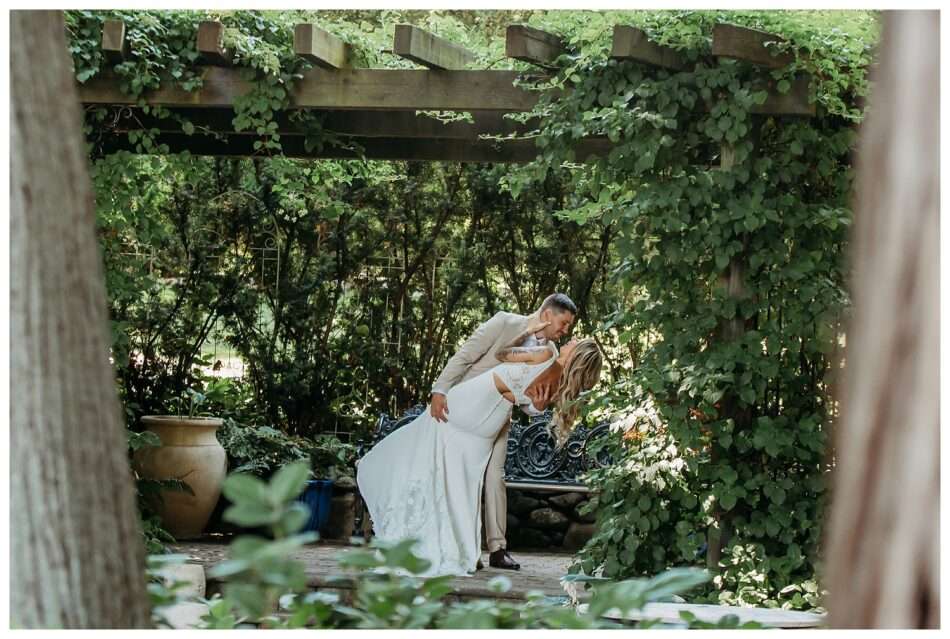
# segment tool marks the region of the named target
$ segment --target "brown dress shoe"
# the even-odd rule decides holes
[[[480,557],[477,561],[476,566],[476,571],[484,569],[484,565]]]
[[[491,567],[511,570],[519,570],[520,566],[508,553],[506,549],[502,548],[489,554],[489,564]]]

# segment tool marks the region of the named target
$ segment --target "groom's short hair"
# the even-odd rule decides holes
[[[576,316],[578,313],[577,305],[565,294],[561,293],[555,293],[548,296],[543,302],[539,311],[543,311],[549,308],[555,309],[558,313],[569,312]]]

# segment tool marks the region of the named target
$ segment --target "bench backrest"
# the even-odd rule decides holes
[[[526,419],[513,419],[508,439],[505,478],[506,482],[526,482],[556,486],[582,486],[579,478],[583,473],[593,468],[609,465],[613,462],[605,450],[595,452],[590,445],[608,432],[608,423],[602,423],[592,428],[582,425],[576,426],[565,445],[558,450],[555,440],[547,431],[553,412],[549,410],[543,414]],[[360,440],[357,445],[360,457],[379,441],[397,429],[411,422],[426,409],[424,405],[415,405],[396,420],[383,413],[377,422],[372,438],[367,442]]]

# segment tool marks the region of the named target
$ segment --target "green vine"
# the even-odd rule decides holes
[[[574,198],[558,215],[582,224],[594,218],[620,225],[614,280],[639,298],[631,307],[619,306],[603,327],[640,350],[639,364],[627,383],[615,385],[603,400],[606,408],[655,404],[659,427],[613,441],[613,456],[626,462],[593,472],[588,482],[603,491],[597,503],[598,533],[581,554],[575,569],[617,577],[653,573],[670,565],[697,563],[723,548],[710,600],[751,605],[813,607],[820,604],[813,588],[826,492],[828,424],[834,413],[830,388],[841,317],[848,305],[843,261],[849,224],[853,123],[860,120],[874,26],[868,14],[852,15],[853,30],[829,29],[829,15],[792,13],[657,12],[641,23],[655,41],[680,49],[692,63],[679,73],[609,58],[598,40],[575,43],[589,54],[562,58],[558,74],[539,87],[548,89],[531,115],[542,122],[534,135],[540,155],[535,162],[509,174],[505,184],[513,194],[553,172],[571,176]],[[797,61],[773,73],[739,61],[717,62],[709,57],[712,25],[718,21],[750,26],[782,35]],[[755,115],[771,84],[781,93],[791,87],[787,79],[800,70],[810,73],[817,116],[810,118]],[[614,145],[607,156],[579,164],[572,146],[588,136],[607,137]]]

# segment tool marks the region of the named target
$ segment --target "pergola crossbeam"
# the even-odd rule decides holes
[[[673,48],[651,42],[644,31],[635,27],[624,25],[614,25],[611,58],[623,60],[632,60],[658,67],[676,71],[682,70],[685,66],[683,56]]]
[[[230,53],[223,47],[223,39],[224,25],[217,21],[200,21],[197,36],[196,49],[205,61],[210,64],[224,67],[231,66],[232,60]]]
[[[394,110],[500,111],[505,112],[530,110],[538,100],[537,95],[512,84],[519,75],[516,71],[493,70],[436,72],[424,70],[388,69],[347,69],[329,70],[315,67],[304,72],[291,91],[291,109],[309,108],[330,109]],[[207,67],[201,70],[202,86],[194,91],[187,91],[171,80],[164,81],[161,88],[145,95],[146,103],[170,108],[181,107],[206,107],[233,108],[236,99],[252,90],[250,84],[241,78],[237,69]],[[136,104],[137,100],[121,91],[119,79],[115,75],[101,74],[78,87],[82,104]]]
[[[513,71],[444,71],[380,69],[349,69],[329,70],[315,67],[306,71],[291,91],[290,109],[314,109],[380,111],[420,110],[522,112],[530,110],[536,103],[538,94],[513,85],[519,74]],[[250,91],[252,87],[241,78],[237,68],[206,67],[201,70],[202,86],[194,91],[187,91],[168,78],[160,89],[144,94],[146,104],[171,108],[233,108],[236,99]],[[814,115],[814,105],[809,105],[806,76],[793,83],[792,89],[784,96],[771,87],[765,104],[753,108],[754,113],[774,115]],[[137,100],[121,91],[119,78],[112,73],[104,73],[78,86],[83,105],[135,105]]]
[[[713,26],[712,54],[716,56],[740,60],[775,69],[785,67],[794,61],[794,55],[789,52],[777,52],[769,43],[786,41],[780,36],[758,30],[722,23]]]
[[[379,138],[355,138],[347,141],[349,148],[327,143],[322,148],[307,150],[304,136],[281,138],[282,155],[294,158],[364,158],[377,160],[506,163],[526,163],[536,158],[538,151],[533,139],[504,141],[484,140]],[[261,152],[254,148],[255,137],[243,135],[229,135],[222,141],[206,135],[188,135],[181,133],[160,133],[154,140],[156,145],[166,144],[170,153],[189,152],[195,155],[227,157],[262,156]],[[575,147],[575,158],[580,161],[607,154],[613,145],[606,139],[595,138],[579,142]],[[100,149],[106,155],[121,150],[134,151],[136,147],[123,132],[118,132],[103,139]]]
[[[294,33],[294,50],[296,54],[323,68],[330,69],[338,69],[350,67],[351,45],[323,29],[313,24],[302,23],[295,25]]]
[[[128,57],[129,51],[129,45],[126,39],[126,28],[124,22],[119,20],[105,20],[103,24],[102,31],[101,48],[107,60],[112,64],[117,64],[122,62]]]
[[[770,85],[767,89],[768,94],[764,104],[751,107],[750,112],[761,115],[772,115],[779,114],[793,116],[814,116],[816,112],[816,105],[809,100],[810,75],[800,74],[791,81],[791,86],[785,94],[779,93],[775,87]]]
[[[525,25],[508,25],[506,32],[506,56],[540,66],[547,67],[551,66],[556,58],[564,52],[564,46],[561,38],[553,34]]]
[[[415,26],[406,24],[398,24],[395,28],[392,50],[394,54],[431,69],[440,70],[459,70],[464,69],[476,59],[475,55],[463,47],[450,42]]]
[[[465,70],[474,54],[412,25],[397,25],[392,51],[429,69],[352,69],[350,45],[312,24],[297,24],[294,31],[294,51],[315,64],[290,86],[288,106],[274,115],[283,153],[289,157],[317,158],[365,157],[369,159],[476,162],[529,162],[539,153],[532,139],[485,139],[528,134],[535,125],[504,118],[504,114],[531,111],[540,94],[514,84],[523,73],[507,70]],[[109,70],[78,86],[84,107],[122,107],[100,140],[99,151],[135,150],[126,133],[142,129],[158,130],[157,144],[167,144],[171,152],[188,151],[198,155],[260,156],[258,131],[234,131],[235,104],[254,88],[231,63],[231,55],[222,46],[223,24],[208,20],[199,25],[197,48],[204,59],[216,65],[199,68],[201,87],[189,92],[168,76],[159,89],[134,98],[121,91],[122,77]],[[719,57],[741,59],[775,69],[791,61],[790,53],[776,57],[765,43],[782,40],[779,36],[723,24],[714,28],[713,53]],[[674,49],[650,41],[642,29],[619,24],[614,29],[611,57],[676,71],[689,68],[684,56]],[[565,49],[559,37],[522,25],[508,26],[505,48],[509,56],[543,66],[551,64]],[[763,76],[761,85],[767,92],[765,103],[751,108],[756,115],[814,116],[816,106],[809,102],[809,77],[799,74],[785,94],[778,93],[773,78]],[[296,111],[318,111],[320,130],[332,134],[327,140],[342,141],[342,146],[328,141],[321,148],[308,150],[306,125],[293,116]],[[122,21],[107,21],[103,30],[103,52],[113,59],[128,53]],[[573,148],[579,161],[609,153],[615,146],[605,139],[588,137]],[[418,111],[469,112],[473,121],[441,121]],[[172,110],[172,117],[160,119],[138,107],[145,105]],[[191,136],[182,131],[181,117],[189,120],[195,131]],[[716,96],[702,106],[713,109]],[[361,144],[365,156],[353,147]]]
[[[473,122],[456,121],[444,122],[424,114],[410,111],[345,111],[311,110],[318,115],[322,130],[336,134],[359,137],[478,140],[480,135],[508,135],[525,133],[532,127],[511,120],[496,112],[473,112]],[[237,132],[233,130],[234,109],[185,108],[175,109],[173,118],[160,118],[134,107],[122,109],[115,114],[116,127],[124,129],[155,129],[161,132],[176,133],[182,130],[181,118],[186,119],[199,131],[208,131],[231,135],[244,135],[260,138],[252,128]],[[279,112],[275,114],[276,131],[281,137],[306,135],[304,128],[286,113]]]

